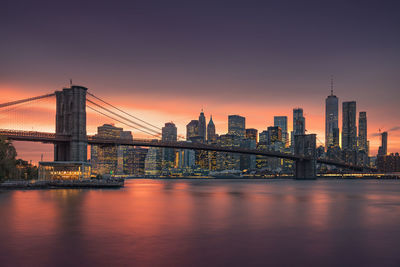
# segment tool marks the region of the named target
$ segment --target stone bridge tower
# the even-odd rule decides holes
[[[316,134],[305,134],[303,135],[295,135],[295,149],[294,151],[296,155],[301,155],[306,157],[308,159],[296,160],[295,165],[295,179],[316,179]]]
[[[56,143],[54,147],[54,161],[62,161],[85,162],[87,161],[87,143],[86,120],[86,98],[87,88],[79,86],[71,86],[71,88],[65,88],[61,91],[56,91],[56,137],[65,137],[69,139],[69,142],[61,143]]]

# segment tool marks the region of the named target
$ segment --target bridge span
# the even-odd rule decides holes
[[[107,146],[114,145],[151,147],[170,148],[178,149],[199,150],[243,154],[264,156],[269,157],[275,157],[295,161],[308,161],[313,160],[313,157],[302,155],[297,155],[261,149],[252,149],[236,147],[235,148],[212,145],[201,143],[195,143],[183,141],[168,142],[155,139],[109,139],[88,135],[87,138],[87,144],[92,145]],[[47,143],[60,143],[69,142],[71,137],[67,135],[62,136],[47,132],[27,131],[14,130],[0,129],[0,136],[6,139],[17,141],[25,141]],[[369,167],[354,165],[347,163],[321,158],[315,158],[317,163],[332,165],[357,171],[374,171],[377,169]]]

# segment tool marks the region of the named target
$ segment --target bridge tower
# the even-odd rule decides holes
[[[54,147],[54,161],[62,161],[87,162],[87,150],[86,115],[86,98],[87,88],[80,86],[71,86],[71,88],[65,88],[61,91],[56,91],[56,137],[65,137],[69,138],[70,142],[62,143],[56,143]]]
[[[301,155],[305,157],[305,159],[296,160],[295,166],[295,179],[316,179],[316,134],[309,134],[307,135],[295,135],[295,155]]]

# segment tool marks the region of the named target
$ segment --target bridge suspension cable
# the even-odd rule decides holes
[[[2,108],[19,104],[32,101],[35,100],[41,99],[49,97],[55,96],[55,93],[50,93],[52,94],[49,94],[33,97],[20,100],[9,102],[5,102],[7,103],[0,104],[0,108]]]
[[[158,134],[154,134],[146,131],[142,129],[126,123],[109,115],[94,108],[88,105],[87,106],[88,108],[100,114],[109,118],[125,125],[132,128],[142,132],[153,136],[157,137],[161,136]]]
[[[158,130],[162,130],[161,128],[157,126],[147,122],[141,119],[126,112],[111,104],[100,98],[89,92],[87,92],[87,94],[106,104],[123,113],[128,116],[133,118],[141,122]]]
[[[149,128],[131,120],[113,111],[100,105],[89,99],[87,99],[88,102],[96,106],[97,107],[102,109],[126,121],[135,125],[136,125],[136,127],[142,127],[140,128],[145,129],[146,132],[152,132],[151,136],[152,135],[159,136],[162,134],[153,129]],[[135,128],[137,129],[139,128]]]

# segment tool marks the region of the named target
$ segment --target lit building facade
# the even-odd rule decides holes
[[[162,148],[162,163],[163,169],[169,169],[174,168],[175,162],[175,149],[171,148]],[[162,141],[173,142],[177,141],[177,128],[174,123],[170,122],[169,123],[165,123],[165,125],[162,129]]]
[[[246,129],[246,139],[253,140],[257,143],[258,139],[258,130],[253,128],[250,128]]]
[[[343,115],[342,124],[342,149],[344,150],[353,151],[357,151],[357,138],[356,115],[356,102],[354,101],[351,101],[347,102],[343,102],[343,106],[342,117]]]
[[[244,117],[237,115],[229,115],[228,118],[228,135],[232,135],[237,136],[241,138],[245,138],[245,117]]]
[[[339,138],[338,115],[338,98],[334,95],[333,94],[333,88],[331,91],[331,95],[330,95],[326,98],[325,105],[325,147],[326,149],[330,148],[339,147]]]
[[[289,142],[289,137],[287,127],[287,116],[274,116],[274,125],[275,127],[279,127],[281,128],[282,136],[282,142],[283,142],[285,147],[288,146]]]

